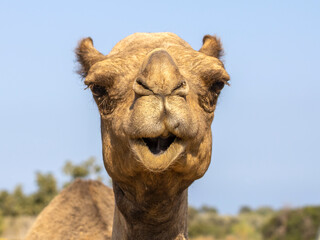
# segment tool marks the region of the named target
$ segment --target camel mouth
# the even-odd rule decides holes
[[[130,139],[130,143],[131,149],[136,158],[136,160],[142,163],[148,170],[156,172],[163,171],[180,158],[184,156],[186,147],[186,142],[174,135],[170,133],[166,133],[154,138],[146,138],[146,137],[134,139]]]
[[[172,134],[166,137],[162,137],[162,136],[154,138],[142,138],[142,139],[149,149],[151,153],[152,153],[155,155],[159,155],[164,153],[170,146],[175,140],[176,138],[177,137]]]

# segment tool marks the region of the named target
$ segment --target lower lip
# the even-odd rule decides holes
[[[163,171],[175,162],[181,155],[185,150],[185,143],[180,139],[176,138],[172,144],[164,151],[158,154],[153,154],[145,143],[142,139],[135,139],[130,141],[131,148],[138,161],[142,163],[148,170],[156,172]]]

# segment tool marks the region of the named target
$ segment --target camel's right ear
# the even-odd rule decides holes
[[[105,56],[94,48],[92,39],[90,37],[82,39],[79,43],[78,46],[75,50],[77,60],[81,65],[80,70],[79,68],[78,72],[82,77],[86,77],[91,66],[97,62],[106,59],[106,56]]]

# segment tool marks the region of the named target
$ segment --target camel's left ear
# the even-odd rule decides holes
[[[203,45],[199,51],[209,56],[214,56],[212,57],[220,58],[223,54],[223,50],[222,45],[220,39],[215,36],[207,35],[206,34],[203,38]]]

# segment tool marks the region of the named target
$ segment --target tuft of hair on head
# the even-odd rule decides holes
[[[79,41],[78,47],[75,50],[76,58],[79,63],[80,63],[80,67],[77,72],[79,74],[84,78],[86,77],[91,66],[97,62],[106,59],[106,56],[101,53],[94,48],[93,44],[93,40],[89,37],[88,37]]]
[[[220,40],[217,36],[207,35],[206,34],[203,38],[203,45],[199,51],[209,56],[211,56],[215,57],[219,59],[222,57],[223,53],[223,49],[222,44]]]

